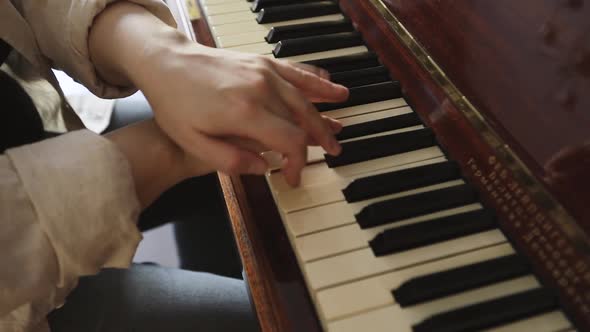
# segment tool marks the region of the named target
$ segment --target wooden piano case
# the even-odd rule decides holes
[[[543,283],[557,292],[563,307],[578,330],[590,331],[590,146],[590,3],[583,0],[455,1],[415,0],[339,0],[341,8],[353,21],[369,46],[379,54],[381,60],[401,83],[408,100],[418,114],[435,132],[445,152],[462,166],[463,175],[479,188],[484,202],[495,209],[503,230],[518,250],[528,258]],[[322,331],[264,177],[220,175],[236,238],[262,331]],[[192,23],[198,42],[213,46],[213,40],[203,19]],[[179,12],[183,8],[171,3]]]

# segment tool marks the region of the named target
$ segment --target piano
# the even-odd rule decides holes
[[[590,20],[590,2],[582,0],[458,1],[408,0],[198,0],[201,17],[188,19],[184,0],[168,0],[183,29],[202,44],[313,64],[330,70],[333,80],[350,87],[351,99],[341,104],[317,104],[318,111],[341,120],[345,126],[338,138],[344,147],[341,156],[329,157],[317,148],[309,148],[309,163],[303,170],[301,187],[290,189],[279,171],[264,176],[220,176],[253,303],[262,331],[380,332],[385,331],[526,331],[543,332],[590,331]]]

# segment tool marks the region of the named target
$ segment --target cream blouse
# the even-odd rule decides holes
[[[141,236],[135,225],[139,207],[128,163],[115,146],[107,140],[87,130],[80,130],[31,145],[10,149],[0,157],[0,289],[0,332],[49,331],[45,316],[53,309],[63,304],[66,296],[76,286],[79,276],[94,274],[103,267],[125,267],[129,265]],[[135,90],[131,87],[118,87],[109,85],[98,78],[88,53],[87,38],[93,20],[112,0],[0,0],[0,37],[16,50],[32,72],[51,83],[58,91],[64,106],[63,117],[72,129],[81,123],[64,101],[63,95],[50,68],[55,67],[63,70],[101,97],[113,98],[129,94]],[[165,4],[158,0],[127,0],[144,6],[169,25],[175,25],[174,20]]]

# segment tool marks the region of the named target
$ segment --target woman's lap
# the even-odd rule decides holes
[[[217,332],[232,331],[258,331],[256,320],[252,312],[244,283],[240,280],[202,273],[167,268],[151,265],[135,265],[129,269],[104,269],[99,275],[81,278],[79,285],[69,296],[65,305],[51,313],[48,318],[52,332],[71,332],[85,331],[89,332],[160,331],[182,332],[187,331]]]

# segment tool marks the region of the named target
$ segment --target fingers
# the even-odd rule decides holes
[[[238,120],[242,124],[235,134],[240,137],[245,137],[260,143],[269,149],[280,153],[284,155],[286,161],[284,165],[283,170],[286,180],[290,185],[295,186],[299,183],[301,169],[307,164],[307,155],[308,135],[303,129],[298,127],[294,124],[276,115],[267,109],[266,112],[258,112],[252,113]]]
[[[345,101],[348,97],[348,89],[341,85],[335,84],[326,79],[325,79],[309,70],[304,70],[293,65],[285,61],[272,61],[278,74],[294,86],[302,91],[307,98],[314,102],[340,102]],[[301,67],[301,64],[297,66]]]
[[[334,137],[333,130],[329,121],[327,121],[320,115],[312,104],[292,85],[280,77],[277,77],[274,83],[276,88],[276,92],[294,115],[298,125],[309,135],[309,141],[320,145],[329,153],[333,155],[339,154],[341,147]]]
[[[260,157],[258,153],[255,153],[231,143],[225,142],[223,140],[194,132],[187,138],[183,139],[181,144],[184,151],[195,156],[207,156],[206,161],[212,165],[215,169],[228,174],[255,174],[262,175],[267,171],[268,167],[264,159]]]
[[[337,134],[341,132],[343,127],[343,126],[341,122],[337,120],[324,115],[321,115],[322,118],[324,122],[328,123],[327,124],[331,129],[333,134]]]
[[[327,70],[314,66],[302,63],[294,62],[289,62],[289,64],[300,69],[310,72],[324,79],[329,80],[330,80],[330,74]]]

